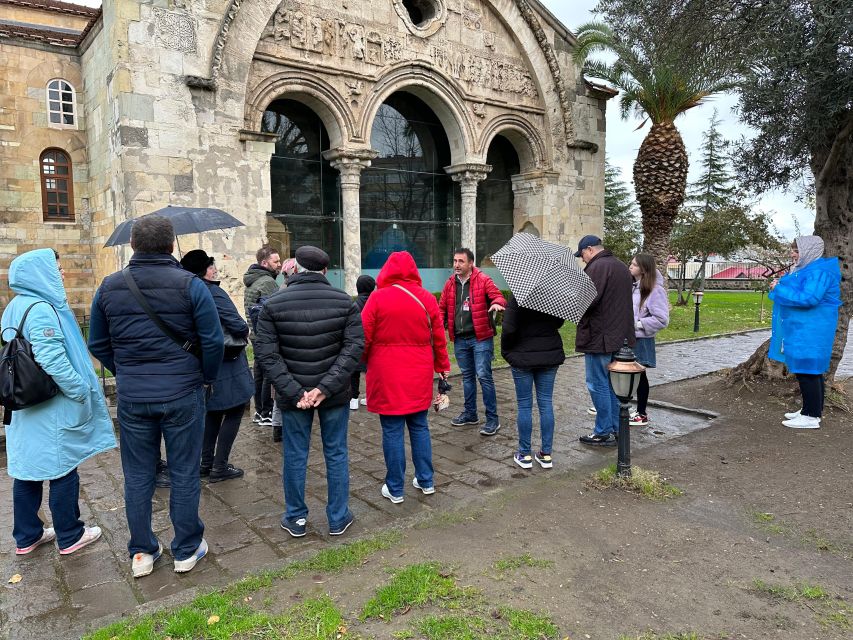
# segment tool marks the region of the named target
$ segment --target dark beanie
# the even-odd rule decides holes
[[[376,286],[376,281],[371,275],[361,275],[357,280],[356,285],[357,293],[360,295],[369,294],[375,290]]]
[[[180,263],[184,269],[193,273],[199,276],[204,276],[208,267],[214,263],[214,258],[208,256],[204,250],[196,249],[187,253],[181,258]]]
[[[330,259],[326,252],[314,246],[307,245],[298,248],[295,253],[295,258],[299,265],[306,270],[319,272],[328,267]]]

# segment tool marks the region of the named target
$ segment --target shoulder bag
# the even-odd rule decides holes
[[[45,301],[37,301],[27,308],[17,328],[15,337],[0,350],[0,400],[7,411],[15,411],[31,407],[46,401],[58,394],[60,390],[50,375],[43,370],[34,357],[31,344],[23,335],[24,324],[30,311],[35,305]]]

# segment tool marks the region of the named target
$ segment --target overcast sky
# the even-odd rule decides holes
[[[717,108],[722,122],[721,131],[727,139],[735,140],[749,133],[748,129],[740,124],[731,109],[737,103],[733,95],[722,95],[710,100],[706,104],[690,110],[675,122],[682,135],[690,157],[690,180],[695,179],[699,171],[699,150],[703,132],[707,127],[714,108]],[[608,102],[607,123],[607,155],[611,163],[621,169],[624,180],[630,184],[633,163],[642,140],[648,132],[649,125],[636,131],[639,121],[635,119],[624,121],[619,117],[618,98]],[[813,230],[814,213],[797,200],[794,193],[773,192],[764,196],[756,205],[762,210],[774,213],[773,218],[778,230],[789,238],[794,235],[794,218],[798,219],[803,233],[809,233]],[[580,25],[592,19],[591,9],[597,4],[596,0],[541,0],[561,21],[573,31]],[[78,4],[101,6],[101,0],[73,0]]]
[[[740,123],[732,111],[737,101],[733,95],[720,95],[678,117],[676,124],[684,140],[690,159],[689,180],[694,180],[700,171],[699,156],[702,134],[706,130],[714,109],[717,108],[722,123],[720,129],[722,134],[731,141],[749,135],[749,129]],[[608,102],[607,119],[607,156],[611,163],[619,167],[626,182],[631,182],[633,163],[640,145],[649,129],[648,123],[642,130],[635,130],[641,121],[634,118],[625,121],[620,118],[618,97]],[[787,237],[793,237],[795,231],[793,219],[798,219],[802,233],[807,234],[813,230],[814,212],[798,201],[794,193],[773,192],[764,196],[757,205],[760,210],[774,213],[773,220],[778,230]],[[597,0],[540,0],[573,32],[582,24],[593,19],[592,8],[597,4]]]

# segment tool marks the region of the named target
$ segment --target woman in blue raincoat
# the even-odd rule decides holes
[[[97,540],[102,535],[99,526],[86,527],[80,518],[78,466],[90,457],[116,446],[112,422],[84,340],[76,320],[67,302],[59,256],[52,249],[38,249],[21,255],[11,262],[9,273],[10,288],[17,294],[3,312],[0,326],[4,338],[11,340],[27,309],[32,306],[23,328],[22,334],[31,344],[35,360],[59,387],[59,394],[48,400],[28,408],[14,411],[6,433],[8,472],[13,479],[14,535],[17,555],[29,554],[42,544],[56,540],[61,555],[70,554]],[[54,526],[46,529],[38,516],[44,481],[50,481],[49,505]]]
[[[838,257],[824,258],[824,241],[818,236],[800,236],[793,242],[791,253],[794,264],[789,273],[771,285],[769,297],[774,303],[771,340],[769,357],[786,365],[787,369],[797,376],[804,404],[800,410],[785,414],[783,425],[791,428],[816,429],[820,426],[825,396],[824,375],[829,369],[841,302],[840,285],[841,278]]]

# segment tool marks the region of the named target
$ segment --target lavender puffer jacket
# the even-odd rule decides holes
[[[667,294],[663,286],[663,276],[658,272],[656,285],[640,309],[640,303],[641,293],[638,281],[634,282],[632,291],[635,332],[636,338],[648,338],[653,337],[661,330],[667,327],[669,323],[669,303]],[[637,328],[638,321],[643,328]]]

